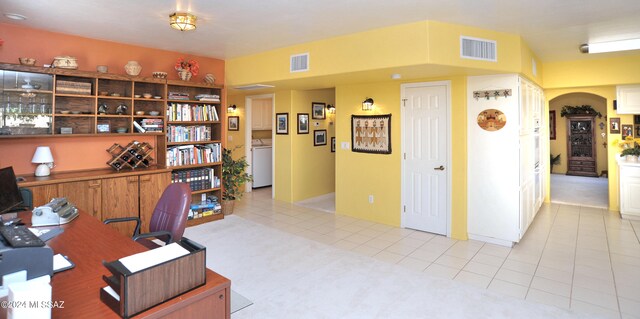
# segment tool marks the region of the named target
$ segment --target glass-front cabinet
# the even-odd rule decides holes
[[[53,90],[53,75],[47,74],[25,72],[4,70],[0,70],[0,135],[47,135],[51,133]]]

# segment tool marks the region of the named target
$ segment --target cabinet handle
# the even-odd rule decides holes
[[[97,183],[93,184],[89,184],[89,188],[96,188],[100,187],[100,183]]]
[[[150,181],[151,179],[151,177],[149,176],[140,176],[140,181]]]
[[[136,183],[138,182],[138,178],[129,178],[127,182],[130,183]]]
[[[219,297],[220,300],[224,300],[224,294],[220,294]]]

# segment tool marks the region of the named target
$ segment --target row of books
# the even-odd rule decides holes
[[[162,119],[147,119],[145,118],[138,122],[139,121],[134,121],[133,124],[136,130],[141,133],[150,132],[162,132],[163,130],[164,124]]]
[[[219,102],[220,102],[220,97],[219,95],[209,94],[200,94],[195,96],[196,100],[202,101]]]
[[[193,165],[219,162],[222,160],[220,143],[211,143],[213,144],[199,145],[184,145],[171,147],[167,149],[167,165],[170,166]]]
[[[216,196],[209,196],[207,200],[203,202],[197,203],[192,203],[190,209],[188,216],[188,219],[195,219],[204,217],[209,216],[215,214],[221,213],[221,206]]]
[[[176,171],[172,172],[171,177],[172,183],[181,182],[189,184],[192,191],[207,190],[205,189],[220,188],[220,178],[215,175],[215,170],[212,168],[198,168],[200,169],[184,170]]]
[[[190,104],[170,103],[167,108],[167,120],[172,121],[218,121],[220,120],[215,106],[206,104]]]
[[[197,126],[169,126],[167,132],[168,142],[176,142],[199,141],[207,141],[211,140],[211,127],[202,125]]]

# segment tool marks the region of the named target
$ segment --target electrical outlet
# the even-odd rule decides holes
[[[374,203],[374,197],[373,195],[369,195],[368,198],[369,203],[372,204]]]
[[[232,135],[228,135],[228,141],[232,141],[233,140],[233,136]]]
[[[349,142],[341,142],[341,149],[343,149],[348,150],[349,148]]]

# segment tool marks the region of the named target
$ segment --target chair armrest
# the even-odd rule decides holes
[[[136,226],[133,233],[132,237],[134,237],[139,234],[140,228],[140,222],[141,224],[140,218],[136,217],[124,217],[120,218],[113,218],[104,220],[103,223],[106,224],[121,222],[137,221],[136,222]]]
[[[172,236],[172,234],[168,231],[155,231],[157,232],[153,232],[141,234],[138,235],[133,237],[133,240],[136,241],[139,239],[154,237],[160,239],[157,237],[162,236],[166,236],[166,240],[164,240],[165,244],[166,245],[172,242],[173,241]]]

